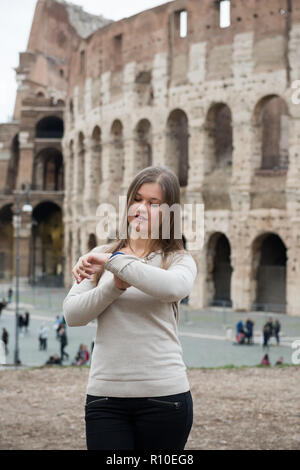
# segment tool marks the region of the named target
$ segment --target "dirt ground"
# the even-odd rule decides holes
[[[192,394],[194,411],[193,424],[185,450],[220,449],[300,449],[300,367],[254,368],[225,369],[187,369]],[[85,393],[89,369],[72,367],[51,367],[24,370],[0,370],[0,450],[23,450],[86,450],[85,441],[84,412]]]

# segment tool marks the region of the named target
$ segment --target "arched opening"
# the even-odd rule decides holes
[[[13,225],[12,223],[13,219],[12,204],[7,204],[0,209],[0,279],[5,280],[9,280],[12,278],[14,266],[13,251]]]
[[[110,164],[110,169],[113,177],[113,181],[118,185],[122,185],[125,167],[124,156],[123,126],[120,120],[115,120],[111,127],[111,141]]]
[[[99,188],[103,181],[102,164],[102,150],[101,133],[101,129],[97,126],[93,129],[92,138],[92,145],[91,150],[92,154],[91,163],[91,176],[90,181],[91,189],[90,193],[92,196],[91,206],[91,211],[94,215],[97,209],[99,198]]]
[[[141,119],[138,123],[135,129],[135,163],[138,170],[140,170],[144,168],[152,165],[152,143],[151,130],[151,126],[150,122],[146,119]]]
[[[167,140],[166,145],[166,164],[175,172],[178,177],[181,188],[187,186],[188,182],[189,159],[188,152],[188,119],[186,113],[179,109],[175,109],[170,114],[167,121],[167,125],[166,136]]]
[[[208,268],[207,273],[207,279],[209,298],[209,304],[216,306],[232,306],[231,295],[231,277],[232,273],[231,260],[231,251],[230,244],[227,237],[223,234],[218,232],[211,236],[208,246],[207,256],[208,260],[207,264]]]
[[[252,288],[255,300],[252,308],[255,310],[282,312],[286,312],[286,278],[287,250],[285,245],[282,240],[277,234],[271,233],[264,233],[255,239],[252,246]]]
[[[63,265],[64,261],[63,252],[63,236],[62,209],[56,204],[48,200],[37,205],[34,209],[32,215],[33,222],[32,227],[31,273],[32,282],[37,285],[50,286],[63,286]]]
[[[88,250],[90,251],[97,246],[97,242],[95,234],[93,234],[93,233],[89,235],[88,242]]]
[[[34,166],[33,183],[35,190],[52,191],[62,191],[64,187],[63,164],[63,160],[62,155],[60,151],[54,148],[45,148],[35,157]]]
[[[55,116],[49,116],[40,120],[36,125],[36,138],[50,139],[54,138],[56,139],[60,139],[63,137],[64,127],[62,119],[59,118]]]
[[[288,165],[289,157],[288,151],[289,147],[289,112],[286,102],[281,97],[274,95],[270,95],[261,99],[255,108],[254,115],[254,160],[256,169],[267,170],[272,170],[287,169]]]
[[[205,148],[205,174],[208,174],[217,169],[231,168],[232,162],[233,139],[232,134],[232,120],[230,108],[225,103],[216,103],[208,110],[205,126],[205,135],[206,139]]]

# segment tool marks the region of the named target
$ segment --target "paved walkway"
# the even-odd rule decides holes
[[[230,365],[255,365],[259,364],[264,353],[268,352],[272,365],[281,355],[285,362],[291,364],[293,350],[291,346],[294,340],[300,339],[300,317],[292,317],[282,314],[258,312],[244,313],[233,312],[229,309],[210,308],[203,310],[192,310],[187,306],[180,304],[180,311],[179,335],[183,350],[183,357],[187,367],[214,367]],[[19,337],[19,354],[22,364],[32,366],[39,366],[45,364],[50,355],[55,353],[59,354],[60,349],[54,328],[55,317],[62,314],[61,307],[63,299],[67,292],[63,289],[45,289],[33,292],[21,291],[20,296],[20,312],[24,313],[27,309],[30,313],[30,323],[28,332],[21,333]],[[77,352],[80,343],[86,344],[90,350],[96,331],[96,321],[84,327],[68,327],[67,330],[69,343],[65,350],[69,353],[69,359],[64,364],[71,364]],[[9,333],[9,351],[6,362],[12,364],[14,360],[15,336],[15,305],[13,301],[2,313],[0,320],[0,330],[2,335],[2,327],[6,328]],[[262,349],[261,338],[262,326],[270,315],[273,319],[279,318],[282,326],[280,346],[275,346],[273,337],[267,350]],[[241,319],[245,322],[248,317],[255,321],[254,332],[254,345],[234,345],[235,327],[236,323]],[[48,343],[46,351],[39,351],[38,330],[43,323],[48,326]],[[0,285],[0,299],[3,291]]]

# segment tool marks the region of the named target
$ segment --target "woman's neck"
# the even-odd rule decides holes
[[[135,253],[139,255],[142,255],[146,253],[149,249],[149,243],[147,239],[129,239],[128,242],[127,247],[133,251]]]

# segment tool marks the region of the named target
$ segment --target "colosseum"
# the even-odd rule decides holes
[[[98,204],[106,202],[118,205],[119,195],[126,194],[129,183],[139,170],[150,165],[164,164],[175,171],[180,183],[182,204],[204,204],[204,237],[202,245],[192,252],[198,264],[198,275],[188,303],[194,308],[222,305],[237,311],[271,311],[300,316],[300,93],[300,2],[295,0],[175,0],[116,22],[87,13],[80,7],[62,0],[38,0],[26,50],[20,53],[16,76],[18,85],[13,120],[0,124],[0,282],[12,282],[15,276],[16,243],[20,251],[19,266],[21,279],[31,285],[59,285],[69,288],[72,283],[71,269],[79,257],[101,242],[96,233]],[[225,27],[222,23],[221,10],[230,7],[230,21]],[[32,212],[22,212],[25,203],[31,203]]]

